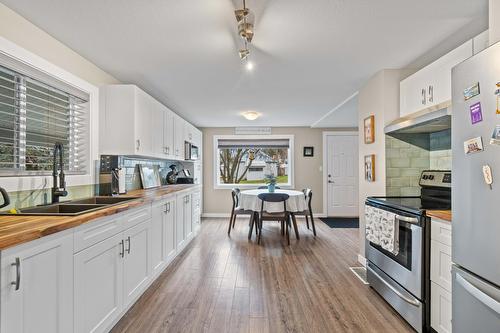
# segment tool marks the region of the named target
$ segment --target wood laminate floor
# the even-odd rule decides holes
[[[297,241],[292,233],[291,246],[287,246],[281,237],[277,223],[265,222],[262,244],[257,246],[254,235],[252,242],[247,240],[248,223],[247,219],[238,219],[230,237],[226,234],[228,219],[204,219],[200,234],[188,247],[165,271],[117,324],[111,332],[259,332],[413,332],[409,325],[371,289],[356,278],[349,269],[350,266],[359,266],[357,259],[358,229],[331,229],[318,219],[316,224],[318,234],[316,238],[306,229],[304,220],[298,220],[301,239]]]

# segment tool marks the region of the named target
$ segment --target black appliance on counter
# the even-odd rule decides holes
[[[183,169],[182,171],[184,175],[184,177],[178,177],[176,181],[177,184],[194,184],[194,180],[192,176],[191,178],[191,174],[189,170],[187,169]]]
[[[379,246],[366,240],[367,276],[369,284],[418,332],[430,332],[430,219],[426,214],[426,210],[449,210],[451,206],[451,171],[433,170],[422,171],[419,183],[421,190],[421,195],[412,197],[368,197],[364,204],[396,214],[395,217],[399,224],[399,250],[397,256],[383,249]]]

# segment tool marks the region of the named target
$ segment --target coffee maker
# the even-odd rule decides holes
[[[99,167],[99,171],[98,190],[99,195],[107,195],[105,196],[113,195],[126,194],[125,170],[122,166],[123,164],[123,160],[122,156],[112,155],[101,155]]]

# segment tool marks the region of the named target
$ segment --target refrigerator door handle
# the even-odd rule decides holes
[[[469,281],[463,277],[457,272],[456,277],[457,282],[467,291],[473,296],[498,314],[500,314],[500,302],[495,299],[482,291],[475,286]]]

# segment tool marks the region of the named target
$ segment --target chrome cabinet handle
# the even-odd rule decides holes
[[[130,236],[128,236],[126,241],[128,242],[128,246],[126,250],[127,254],[130,254],[131,246],[131,240]]]
[[[137,139],[136,142],[136,150],[139,150],[140,149],[140,145],[141,145],[140,139]]]
[[[421,92],[422,96],[422,101],[421,101],[424,106],[426,103],[426,90],[424,87]]]
[[[124,242],[122,239],[119,244],[121,248],[121,250],[119,254],[123,259],[125,251],[124,246]]]
[[[428,93],[429,97],[428,100],[431,104],[433,101],[433,87],[431,84],[428,88]]]
[[[16,267],[16,280],[12,282],[11,281],[11,285],[14,285],[16,291],[19,290],[20,286],[21,273],[20,270],[20,259],[21,258],[17,257],[15,258],[15,262],[10,265]]]

